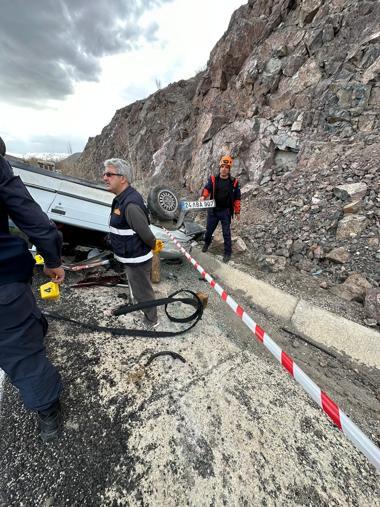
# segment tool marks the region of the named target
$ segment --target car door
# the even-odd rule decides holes
[[[83,228],[105,232],[108,231],[109,206],[95,202],[91,202],[91,200],[72,196],[57,194],[54,200],[51,204],[48,213],[50,218],[55,221]]]

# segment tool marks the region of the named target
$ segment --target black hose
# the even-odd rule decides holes
[[[178,323],[182,323],[193,322],[190,326],[179,331],[160,331],[144,330],[125,328],[118,328],[104,327],[82,322],[54,313],[45,313],[44,315],[52,319],[72,323],[91,330],[95,332],[105,332],[115,335],[141,337],[153,337],[157,338],[172,337],[186,332],[193,328],[203,316],[203,304],[197,294],[190,290],[180,289],[166,298],[158,299],[132,305],[123,305],[114,310],[113,314],[117,316],[122,315],[149,308],[165,305],[165,312],[169,320]],[[179,302],[195,307],[194,313],[187,317],[181,318],[174,317],[169,314],[168,309],[169,304]],[[193,297],[182,298],[174,297],[182,292],[190,294]]]
[[[161,356],[170,355],[174,360],[178,359],[184,363],[186,363],[186,362],[185,358],[181,355],[175,352],[171,351],[161,351],[151,355],[148,360],[145,364],[144,366],[147,367],[151,364],[154,359]]]

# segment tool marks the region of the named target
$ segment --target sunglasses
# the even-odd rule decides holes
[[[104,172],[103,174],[103,178],[105,175],[106,177],[119,176],[119,177],[124,176],[123,174],[108,172]]]

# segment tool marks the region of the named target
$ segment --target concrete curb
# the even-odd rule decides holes
[[[308,338],[344,353],[354,359],[372,367],[380,368],[380,333],[375,330],[369,329],[345,318],[311,304],[269,284],[253,277],[246,273],[239,270],[231,265],[224,264],[214,257],[203,253],[197,247],[194,252],[199,263],[213,276],[220,280],[221,285],[226,284],[235,290],[241,290],[251,299],[252,303],[266,313],[276,317],[288,324],[296,331]]]
[[[334,347],[338,350],[345,353],[351,357],[370,366],[380,368],[380,333],[374,330],[369,329],[345,318],[320,308],[300,299],[298,303],[293,316],[291,322],[296,330],[300,331],[308,337],[329,347]]]

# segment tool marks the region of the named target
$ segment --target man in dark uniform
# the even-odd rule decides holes
[[[204,200],[208,198],[215,200],[215,207],[208,210],[207,222],[204,245],[201,251],[206,252],[211,244],[213,234],[219,222],[221,222],[224,241],[224,253],[223,262],[228,263],[232,254],[231,231],[230,226],[232,217],[236,216],[237,220],[240,220],[240,212],[241,194],[239,184],[237,178],[231,177],[230,172],[233,161],[233,159],[227,155],[221,158],[220,163],[219,175],[216,176],[212,175],[208,180],[203,190],[200,200]]]
[[[32,198],[20,178],[14,176],[12,168],[5,158],[5,144],[0,137],[0,368],[5,371],[13,385],[18,388],[26,408],[38,412],[40,435],[43,441],[51,441],[58,437],[61,429],[61,412],[59,398],[62,388],[60,376],[56,369],[47,358],[43,340],[47,330],[47,323],[37,306],[31,290],[30,282],[32,278],[35,261],[29,251],[26,241],[17,236],[10,234],[8,218],[28,237],[45,259],[45,274],[60,284],[64,279],[64,271],[61,265],[61,238],[55,226]]]
[[[108,190],[115,194],[111,209],[109,238],[115,259],[121,263],[125,268],[133,298],[139,303],[155,298],[150,276],[152,265],[152,251],[156,246],[156,239],[149,226],[148,211],[140,194],[131,186],[132,178],[132,169],[127,161],[116,158],[104,161],[105,172],[103,174],[103,178]],[[144,309],[144,317],[145,328],[154,329],[158,327],[157,308]]]

